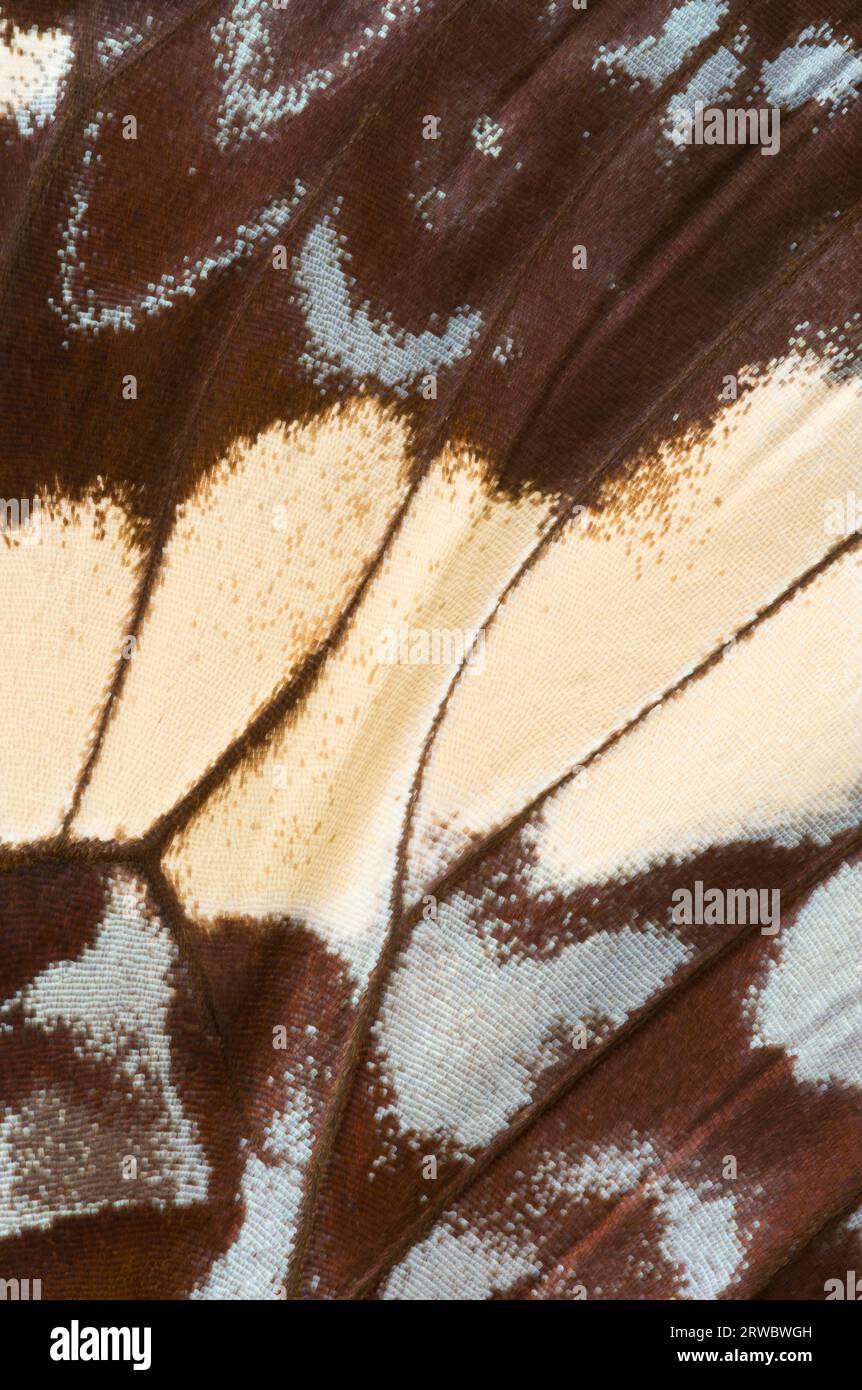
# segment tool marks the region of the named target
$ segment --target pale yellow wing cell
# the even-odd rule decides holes
[[[844,497],[858,475],[862,406],[858,383],[830,384],[821,366],[792,357],[760,374],[738,400],[726,406],[705,436],[669,444],[639,462],[627,479],[607,491],[598,508],[582,512],[511,592],[488,634],[486,670],[482,680],[460,680],[429,759],[418,805],[409,855],[408,898],[415,899],[476,841],[506,821],[707,657],[838,543],[828,524],[830,501]]]
[[[137,839],[187,792],[327,637],[375,555],[408,486],[407,428],[376,402],[359,400],[335,407],[308,424],[273,425],[254,440],[238,441],[179,508],[118,705],[72,828],[78,838]]]
[[[133,541],[125,512],[116,503],[90,498],[79,502],[47,497],[5,504],[0,550],[0,666],[3,715],[0,728],[0,837],[5,844],[27,843],[57,834],[69,809],[127,634],[137,590],[142,554]]]
[[[383,925],[414,776],[431,724],[461,660],[465,659],[477,686],[484,684],[484,625],[502,589],[535,546],[552,508],[548,500],[529,496],[517,502],[495,496],[482,465],[469,454],[445,454],[424,478],[384,563],[305,703],[289,716],[263,756],[247,758],[167,849],[166,866],[189,913],[205,923],[230,914],[264,918],[287,915],[310,924],[349,953],[358,967],[376,927]]]
[[[704,848],[766,839],[791,847],[809,835],[823,841],[859,824],[862,805],[862,547],[858,546],[834,561],[723,655],[722,659],[658,706],[637,726],[545,803],[536,835],[539,878],[563,892],[612,879],[622,881],[673,858],[679,860]]]

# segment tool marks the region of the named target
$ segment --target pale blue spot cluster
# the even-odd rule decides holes
[[[445,200],[446,194],[444,190],[433,186],[420,196],[407,192],[408,201],[414,202],[416,211],[425,229],[431,232],[434,228],[434,224],[430,217],[436,202]]]
[[[168,308],[179,299],[193,295],[198,285],[211,275],[250,255],[260,242],[272,241],[287,224],[306,190],[299,180],[295,181],[293,196],[276,199],[267,204],[249,223],[240,224],[231,237],[215,236],[212,251],[201,257],[185,256],[173,274],[166,272],[127,302],[98,303],[94,288],[86,284],[86,265],[83,249],[89,234],[85,222],[89,201],[91,169],[104,158],[95,149],[104,128],[114,118],[114,113],[97,112],[97,117],[86,126],[81,176],[74,190],[58,256],[60,263],[60,298],[49,297],[48,303],[72,331],[134,330],[141,315],[151,317]]]
[[[308,233],[298,258],[295,277],[301,290],[309,333],[308,349],[298,360],[321,389],[328,378],[347,373],[353,386],[361,390],[370,378],[406,397],[408,388],[418,377],[452,365],[469,353],[471,343],[480,331],[483,315],[464,306],[455,310],[441,333],[429,329],[417,335],[395,325],[387,313],[385,321],[371,317],[368,300],[354,307],[351,302],[350,284],[341,263],[350,259],[332,223],[328,214]]]
[[[97,41],[97,53],[98,61],[107,68],[111,63],[120,59],[126,52],[142,43],[145,34],[131,25],[125,24],[116,35],[105,35]],[[143,28],[152,29],[154,20],[152,15],[148,15],[145,20]]]
[[[718,30],[721,19],[728,10],[727,0],[689,0],[673,10],[658,37],[649,36],[630,48],[623,45],[613,50],[601,45],[592,67],[620,68],[629,76],[637,81],[645,80],[656,88],[676,71],[690,54],[707,38]]]
[[[215,49],[215,67],[222,80],[222,95],[216,119],[216,144],[221,149],[253,139],[270,139],[273,128],[286,117],[297,115],[304,111],[315,94],[326,90],[375,43],[387,39],[393,25],[410,12],[419,13],[421,6],[414,0],[391,0],[381,6],[381,22],[376,26],[364,25],[353,46],[328,65],[310,69],[297,81],[287,84],[277,82],[278,58],[270,38],[269,25],[271,6],[259,0],[236,0],[230,14],[222,17],[210,30]]]
[[[793,111],[811,99],[821,106],[829,105],[843,114],[858,96],[862,77],[862,55],[852,47],[850,40],[836,41],[830,28],[824,25],[817,30],[812,26],[802,32],[794,45],[784,50],[774,61],[763,63],[761,78],[769,102]],[[817,44],[816,39],[826,40]]]
[[[484,115],[478,118],[472,129],[471,134],[477,149],[481,154],[495,158],[498,158],[502,150],[501,140],[504,132],[502,125],[493,121],[490,116]]]
[[[701,65],[683,92],[674,95],[669,102],[664,120],[668,124],[665,133],[674,145],[684,143],[683,133],[676,125],[677,112],[692,110],[696,101],[701,101],[706,106],[727,100],[744,70],[744,66],[727,47],[722,47]]]
[[[492,359],[501,366],[506,366],[513,359],[515,355],[520,356],[524,355],[521,347],[516,348],[514,340],[509,335],[504,335],[493,348],[492,355]]]
[[[809,101],[831,108],[828,115],[845,114],[862,87],[862,56],[848,37],[837,41],[829,24],[805,28],[794,43],[771,60],[763,61],[758,84],[770,106],[793,111]],[[728,10],[726,0],[689,0],[672,11],[659,37],[649,36],[630,47],[599,48],[592,67],[623,70],[637,85],[644,79],[657,89],[705,39],[718,30],[720,19]],[[706,106],[727,102],[746,69],[738,57],[750,43],[744,24],[730,48],[722,46],[701,65],[683,92],[672,95],[662,118],[663,134],[675,145],[685,141],[675,118],[683,110],[691,111],[698,100]]]

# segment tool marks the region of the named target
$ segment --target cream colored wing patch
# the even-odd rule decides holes
[[[695,666],[837,544],[825,526],[829,498],[843,497],[857,475],[862,422],[862,402],[857,383],[829,384],[822,367],[791,357],[761,375],[750,390],[723,411],[706,438],[667,445],[640,463],[630,480],[605,494],[600,509],[583,513],[513,590],[488,633],[485,677],[459,681],[426,768],[409,853],[408,900],[416,900],[464,850],[507,820]]]
[[[483,467],[469,454],[446,454],[423,480],[387,557],[304,705],[290,716],[263,756],[245,761],[169,847],[165,864],[190,915],[207,922],[234,913],[263,918],[288,914],[311,925],[347,952],[360,974],[364,970],[373,928],[385,922],[396,856],[417,761],[437,709],[465,652],[479,686],[484,651],[482,627],[500,592],[534,545],[551,509],[547,499],[528,498],[516,503],[495,497]]]
[[[862,552],[858,546],[830,566],[736,646],[716,666],[651,712],[641,724],[544,805],[536,837],[538,864],[533,891],[548,883],[561,893],[612,879],[623,881],[672,857],[679,861],[708,847],[768,839],[791,847],[807,836],[822,843],[858,822],[862,808],[862,746],[858,735],[862,694]]]
[[[131,539],[125,512],[113,503],[91,499],[76,503],[61,498],[28,499],[25,523],[21,503],[6,502],[0,541],[0,697],[4,714],[0,724],[0,839],[7,844],[35,841],[57,833],[72,802],[75,786],[118,660],[131,616],[142,555]],[[10,526],[10,506],[18,512]]]
[[[323,641],[356,588],[408,486],[406,428],[372,400],[337,406],[309,424],[274,425],[255,440],[238,442],[180,507],[122,693],[72,829],[77,837],[138,838],[180,799]]]

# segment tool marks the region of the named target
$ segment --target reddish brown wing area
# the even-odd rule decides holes
[[[862,27],[854,10],[812,22],[811,5],[609,0],[579,10],[559,0],[290,0],[181,0],[164,5],[3,5],[0,170],[6,191],[0,241],[0,681],[10,714],[0,735],[0,1278],[41,1278],[45,1298],[816,1298],[858,1258],[862,1084],[859,702],[862,581],[857,526]],[[674,140],[674,112],[698,99],[714,106],[723,134],[714,144]],[[759,111],[780,113],[780,145],[770,157],[727,122]]]

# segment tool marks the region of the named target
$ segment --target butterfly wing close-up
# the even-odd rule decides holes
[[[826,1300],[862,1259],[862,6],[825,0],[179,0],[0,5],[0,784],[0,1281],[57,1300]]]

